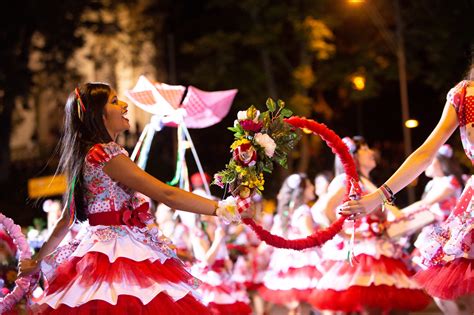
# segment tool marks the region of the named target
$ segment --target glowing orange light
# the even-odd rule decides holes
[[[408,128],[414,128],[418,127],[419,123],[416,119],[410,119],[405,122],[405,126]]]
[[[361,91],[365,89],[365,84],[366,80],[364,76],[360,75],[356,75],[352,77],[352,81],[351,79],[354,89]]]

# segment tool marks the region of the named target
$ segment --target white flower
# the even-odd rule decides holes
[[[246,120],[249,119],[247,115],[247,111],[246,110],[244,111],[239,111],[237,115],[238,121]],[[258,122],[258,118],[260,115],[260,111],[258,110],[255,111],[255,116],[253,120],[256,124]]]
[[[276,144],[272,138],[267,134],[257,133],[254,138],[258,145],[259,145],[264,148],[265,152],[265,153],[269,158],[273,157],[276,146]]]
[[[247,118],[247,111],[239,111],[237,115],[237,117],[239,121],[244,120],[248,119]]]
[[[219,201],[218,203],[218,207],[216,210],[216,215],[222,220],[224,224],[236,223],[240,222],[241,219],[240,214],[238,210],[237,201],[233,196],[229,196],[224,200]]]

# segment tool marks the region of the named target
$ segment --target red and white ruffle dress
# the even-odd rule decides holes
[[[422,262],[425,269],[417,273],[415,278],[425,289],[430,295],[444,299],[455,299],[462,296],[474,293],[474,248],[473,244],[474,238],[474,205],[472,196],[474,192],[474,181],[472,175],[450,216],[442,223],[434,227],[430,232],[425,234],[422,240],[416,244],[423,258]],[[454,106],[458,119],[462,143],[467,157],[474,163],[474,81],[463,81],[450,90],[447,96],[447,101]]]
[[[249,292],[256,290],[261,286],[266,269],[268,265],[270,253],[269,249],[263,252],[259,250],[260,241],[256,235],[248,226],[244,226],[244,230],[238,236],[232,245],[244,248],[242,255],[239,255],[234,265],[232,275],[232,279],[236,282],[245,286]]]
[[[435,178],[428,182],[425,188],[425,194],[429,194],[432,191],[443,191],[447,188],[450,188],[454,193],[430,206],[421,206],[429,209],[435,216],[435,222],[427,226],[423,227],[414,244],[417,247],[422,247],[427,237],[429,238],[432,233],[433,229],[436,229],[438,225],[445,221],[449,216],[451,212],[455,207],[462,192],[462,186],[454,175]],[[416,268],[423,267],[422,261],[424,260],[420,253],[416,248],[411,255],[413,263]]]
[[[318,248],[305,249],[301,251],[286,249],[275,248],[272,253],[267,271],[263,278],[263,285],[257,290],[264,300],[277,304],[283,305],[295,302],[305,302],[311,293],[315,288],[322,275],[321,270],[321,256]],[[302,205],[296,209],[289,220],[287,231],[289,239],[293,239],[306,237],[309,235],[302,235],[301,230],[298,226],[304,216],[311,217],[310,207],[306,205]],[[274,221],[274,225],[279,226],[281,218],[277,215]],[[271,232],[277,232],[274,228]]]
[[[384,220],[379,219],[384,215],[368,216],[356,221],[356,234],[361,236],[355,239],[353,250],[356,262],[352,265],[347,260],[350,249],[350,242],[349,237],[337,236],[322,246],[325,272],[308,300],[316,309],[349,312],[359,312],[365,309],[379,309],[383,311],[398,310],[404,310],[415,311],[424,309],[429,303],[430,299],[417,283],[410,278],[413,274],[401,258],[402,252],[401,248],[389,240],[383,233],[383,226]],[[341,180],[341,186],[345,181],[344,173],[334,180]],[[362,194],[367,191],[361,181]],[[345,231],[352,232],[352,226]]]
[[[227,268],[226,261],[230,261],[225,243],[223,241],[217,252],[215,261],[210,266],[203,261],[195,263],[191,269],[192,274],[200,279],[202,282],[197,290],[202,296],[203,303],[208,306],[213,315],[250,315],[252,311],[249,305],[250,303],[245,286],[239,284],[232,280],[231,274]],[[199,253],[196,257],[198,261],[200,257]]]
[[[84,236],[57,250],[41,264],[48,283],[44,293],[32,307],[33,313],[46,314],[128,314],[180,314],[210,314],[209,310],[201,303],[196,291],[199,281],[186,271],[182,263],[170,248],[169,243],[157,228],[150,230],[143,224],[149,221],[148,205],[142,196],[110,178],[103,170],[104,165],[115,156],[122,154],[127,155],[127,152],[114,142],[94,145],[86,156],[83,173],[85,202],[90,225]]]

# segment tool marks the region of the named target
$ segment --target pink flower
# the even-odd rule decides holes
[[[224,184],[222,182],[222,176],[221,176],[217,174],[215,174],[214,177],[214,183],[219,186],[219,187],[224,188]]]
[[[259,146],[261,146],[265,151],[265,155],[271,158],[274,154],[276,148],[276,144],[272,138],[267,134],[257,133],[255,136],[255,140]]]
[[[240,165],[245,166],[254,166],[256,163],[257,157],[257,153],[256,151],[250,143],[245,143],[237,147],[233,152],[233,157]]]
[[[244,130],[248,131],[259,132],[262,128],[263,124],[260,122],[255,122],[252,120],[246,119],[248,120],[244,120],[240,121],[240,124]]]

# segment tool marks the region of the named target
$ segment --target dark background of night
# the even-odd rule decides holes
[[[225,128],[232,125],[237,112],[253,104],[263,110],[267,96],[283,99],[295,113],[325,123],[340,136],[362,134],[372,146],[381,151],[381,161],[372,175],[377,184],[382,183],[404,159],[397,59],[363,6],[370,5],[379,12],[388,33],[393,35],[396,29],[393,1],[375,0],[356,6],[342,0],[298,1],[243,0],[199,1],[122,1],[26,0],[0,3],[0,43],[0,143],[2,147],[0,161],[0,210],[22,224],[31,224],[32,217],[43,216],[39,202],[27,198],[27,179],[54,173],[57,159],[53,153],[55,145],[41,146],[39,157],[17,161],[10,160],[9,139],[14,122],[12,118],[15,99],[20,96],[26,97],[39,87],[35,79],[40,71],[48,84],[56,90],[59,98],[57,109],[59,114],[69,91],[84,79],[67,66],[68,61],[85,40],[77,30],[81,28],[111,37],[126,31],[133,40],[126,44],[128,49],[139,52],[145,40],[151,42],[157,52],[151,64],[156,70],[158,80],[172,84],[194,85],[204,90],[240,89],[230,113],[222,122],[210,128],[190,131],[206,171],[213,173],[223,168],[230,156],[228,149],[233,135]],[[474,1],[400,0],[407,67],[410,116],[418,120],[421,125],[411,131],[413,148],[421,144],[438,121],[449,89],[462,79],[471,62],[474,39],[471,14],[474,10]],[[162,180],[170,180],[173,174],[175,157],[175,130],[167,129],[156,136],[147,170]],[[305,164],[302,149],[296,150],[289,171],[304,170],[311,176],[332,166],[333,155],[317,138],[306,136],[305,142],[309,164]],[[308,18],[323,22],[334,36],[324,40],[335,50],[325,57],[318,56],[318,52],[309,48],[311,41],[304,26]],[[279,170],[267,178],[266,197],[273,198],[286,171]],[[119,23],[119,10],[129,10],[140,17],[132,29],[123,29]],[[462,151],[457,131],[450,141],[464,165],[466,174],[471,172],[470,166]],[[350,77],[360,72],[367,78],[364,91],[353,90]],[[28,66],[33,51],[41,51],[43,62],[42,70],[32,70]],[[83,13],[104,11],[112,12],[113,19],[86,20]],[[297,69],[309,69],[315,78],[313,83],[295,78]],[[116,61],[111,55],[91,54],[98,66]],[[45,43],[39,47],[33,47],[31,39],[36,31],[42,34]],[[427,179],[422,175],[416,188],[418,197]],[[197,170],[188,153],[190,173]],[[405,193],[399,193],[399,205],[406,203]],[[105,78],[114,86],[117,77]],[[223,193],[214,187],[213,192],[219,196]],[[362,124],[358,123],[358,114],[362,117]],[[130,133],[132,141],[137,136]],[[323,28],[315,27],[317,33]]]

